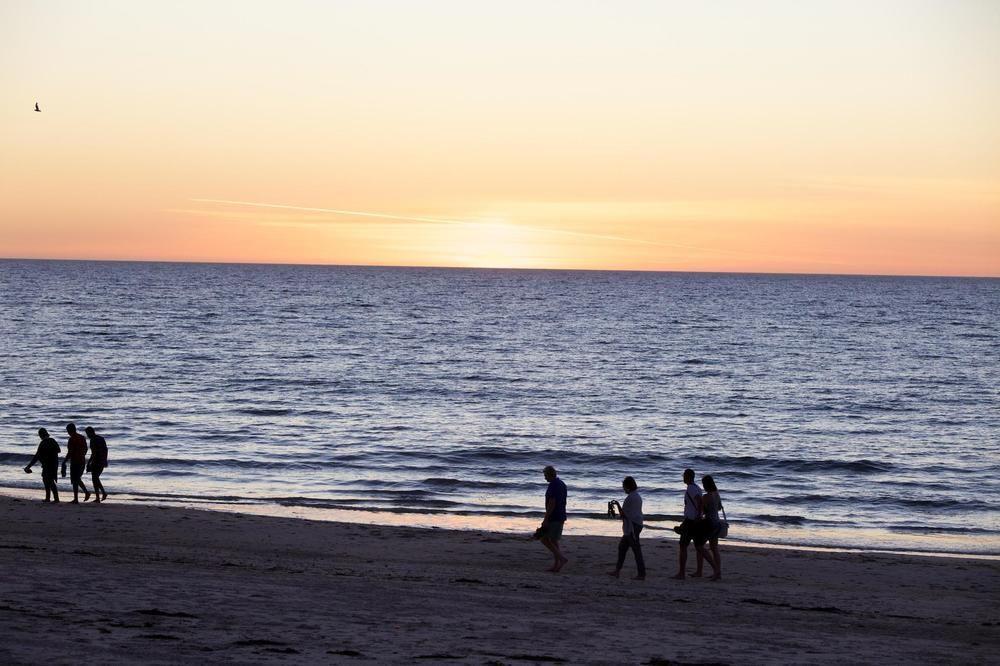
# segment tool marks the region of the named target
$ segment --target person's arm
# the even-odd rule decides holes
[[[692,498],[697,512],[699,516],[704,516],[704,505],[703,496],[699,495],[694,495]]]
[[[30,472],[31,468],[39,461],[41,450],[41,443],[35,453],[30,462],[24,468],[25,472]]]
[[[542,526],[547,526],[550,517],[554,510],[555,506],[555,498],[546,497],[546,505],[545,514],[542,522]]]

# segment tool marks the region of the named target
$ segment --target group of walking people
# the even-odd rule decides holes
[[[710,474],[702,477],[703,490],[695,481],[695,471],[686,468],[683,474],[685,489],[683,522],[673,529],[680,535],[678,573],[672,578],[683,579],[687,576],[688,547],[693,541],[696,552],[696,568],[692,577],[702,577],[704,562],[708,562],[714,571],[711,580],[720,580],[722,576],[721,556],[717,542],[729,532],[718,488]],[[644,580],[646,575],[645,563],[639,539],[643,526],[642,498],[634,477],[626,476],[621,484],[626,494],[623,502],[612,501],[608,509],[621,518],[623,535],[619,541],[617,563],[610,575],[619,577],[629,550],[633,551],[637,572],[635,580]],[[552,465],[542,470],[548,485],[546,492],[545,516],[534,535],[553,554],[554,562],[549,571],[558,573],[568,561],[559,544],[567,516],[566,511],[567,488]]]
[[[74,423],[68,423],[65,428],[68,435],[66,446],[66,454],[62,461],[61,469],[62,477],[66,476],[68,462],[74,496],[72,503],[79,503],[79,491],[84,493],[84,502],[88,501],[91,495],[82,478],[85,471],[90,471],[96,504],[106,500],[108,496],[100,479],[101,474],[108,464],[108,447],[104,438],[96,433],[95,429],[89,426],[85,428],[86,438],[78,432]],[[31,473],[34,465],[40,462],[42,469],[42,480],[45,491],[45,502],[59,502],[57,483],[59,464],[60,446],[45,428],[39,428],[38,433],[40,441],[36,453],[24,469],[25,473]],[[89,443],[90,457],[88,461],[88,438]]]

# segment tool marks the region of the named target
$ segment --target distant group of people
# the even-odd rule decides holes
[[[714,570],[710,580],[720,580],[722,575],[721,556],[717,542],[729,527],[718,514],[723,508],[718,488],[710,474],[702,477],[704,490],[695,483],[695,471],[686,468],[682,476],[686,486],[684,498],[684,517],[682,523],[673,529],[680,535],[679,566],[675,579],[685,579],[689,546],[693,541],[696,549],[696,569],[692,576],[703,577],[703,565],[706,560]],[[645,563],[639,539],[643,526],[642,499],[635,479],[628,475],[621,484],[626,494],[623,502],[611,502],[622,522],[623,537],[619,540],[617,563],[610,575],[618,577],[623,567],[629,550],[633,552],[637,570],[636,580],[644,580],[646,575]],[[548,484],[545,497],[545,515],[534,535],[553,554],[554,562],[548,571],[559,572],[568,562],[559,545],[566,519],[567,488],[554,467],[548,466],[542,471]]]
[[[66,455],[62,460],[61,473],[65,478],[68,462],[74,496],[72,503],[79,503],[79,493],[82,489],[85,496],[83,502],[89,501],[91,495],[82,478],[85,471],[90,471],[96,504],[106,500],[107,495],[100,477],[108,463],[108,447],[104,438],[96,433],[95,429],[89,426],[85,428],[86,438],[78,433],[74,423],[68,423],[65,428],[68,435]],[[36,453],[23,471],[30,474],[34,465],[40,462],[42,469],[42,480],[45,491],[45,502],[59,502],[57,482],[61,449],[57,441],[51,437],[45,428],[39,428],[38,433],[40,440]],[[90,457],[88,461],[88,438],[89,443]]]

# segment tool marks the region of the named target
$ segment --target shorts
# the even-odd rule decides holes
[[[57,465],[52,467],[42,467],[42,479],[56,481],[58,477],[58,469]]]
[[[539,539],[543,538],[547,538],[552,541],[559,541],[562,535],[564,525],[564,521],[554,521],[548,523],[537,531],[537,535]]]
[[[685,548],[693,540],[697,546],[703,546],[708,539],[708,533],[710,529],[708,521],[703,519],[694,520],[685,518],[681,525],[680,547]]]
[[[81,481],[83,473],[85,469],[85,463],[71,462],[70,469],[70,475],[72,480],[77,481]]]

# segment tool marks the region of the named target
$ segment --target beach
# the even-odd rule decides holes
[[[884,554],[723,547],[725,579],[716,583],[703,579],[672,580],[677,554],[674,539],[645,539],[648,580],[634,582],[631,555],[620,580],[612,578],[616,539],[574,535],[569,522],[563,546],[571,561],[559,575],[543,571],[550,563],[543,546],[520,535],[326,522],[137,504],[46,505],[37,500],[0,496],[0,635],[0,661],[6,664],[65,663],[94,660],[110,663],[306,663],[329,662],[516,664],[528,663],[673,664],[738,663],[995,663],[1000,642],[1000,561]]]

